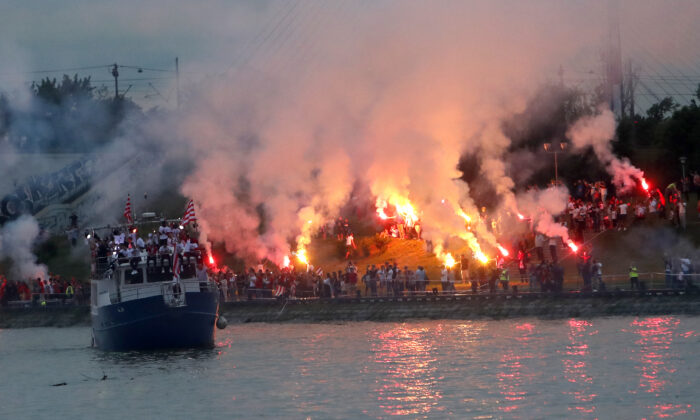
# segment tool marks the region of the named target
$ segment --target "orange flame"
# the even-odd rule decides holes
[[[402,216],[405,221],[406,225],[410,227],[414,225],[418,221],[418,217],[414,208],[412,204],[406,199],[405,202],[401,204],[396,204],[395,206],[398,214]]]
[[[497,246],[499,250],[504,257],[508,257],[509,255],[509,251],[505,248],[499,244]]]
[[[446,267],[451,269],[456,263],[455,259],[454,258],[451,254],[452,253],[448,253],[444,256],[443,260],[444,264]]]
[[[477,260],[479,260],[482,264],[486,264],[489,260],[488,257],[481,251],[479,250],[475,252],[475,256]]]
[[[298,260],[303,263],[306,264],[308,264],[308,260],[305,249],[299,249],[295,254]]]

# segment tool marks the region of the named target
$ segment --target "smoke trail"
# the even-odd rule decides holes
[[[567,136],[572,142],[575,148],[579,150],[591,147],[598,158],[605,166],[619,192],[623,193],[631,191],[644,176],[644,172],[633,166],[627,158],[619,158],[615,156],[612,150],[611,142],[614,137],[616,124],[614,114],[608,109],[600,107],[598,115],[584,117],[575,122],[567,132]]]

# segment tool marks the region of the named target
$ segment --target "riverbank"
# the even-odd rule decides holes
[[[700,293],[677,291],[649,291],[645,292],[621,292],[602,294],[590,294],[568,293],[559,295],[537,294],[455,295],[433,295],[393,298],[375,298],[303,299],[281,302],[274,300],[259,300],[221,303],[220,312],[231,323],[262,322],[314,322],[381,321],[398,322],[414,319],[474,319],[483,318],[498,319],[518,317],[533,317],[549,319],[566,318],[585,318],[605,316],[683,315],[700,315]],[[90,312],[88,306],[56,306],[52,307],[7,308],[0,310],[0,328],[90,326]]]

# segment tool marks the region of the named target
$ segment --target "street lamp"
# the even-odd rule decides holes
[[[557,157],[558,153],[565,151],[567,147],[567,142],[560,142],[554,145],[551,143],[545,143],[543,144],[545,152],[549,152],[554,154],[555,178],[555,185],[559,185],[558,182],[558,159]]]
[[[685,178],[685,164],[687,161],[687,157],[683,156],[679,158],[680,162],[682,166],[682,174],[684,180]]]
[[[686,191],[688,190],[688,185],[687,187],[685,172],[685,164],[687,161],[687,157],[683,156],[679,158],[679,160],[682,166],[682,174],[681,187],[681,191],[682,195],[686,195]]]

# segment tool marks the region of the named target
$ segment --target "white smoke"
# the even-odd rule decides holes
[[[644,172],[633,166],[627,158],[619,158],[613,154],[611,142],[615,135],[616,124],[614,114],[608,109],[600,108],[597,115],[584,117],[575,122],[567,132],[567,136],[578,151],[591,146],[600,162],[605,165],[608,172],[612,177],[612,181],[617,188],[619,193],[624,193],[633,189],[644,176]]]
[[[568,190],[564,187],[550,187],[543,190],[534,190],[518,195],[518,204],[523,212],[531,217],[534,230],[550,237],[560,237],[566,242],[570,241],[567,228],[564,224],[555,221],[555,217],[560,215],[565,211],[569,195]]]
[[[37,263],[37,257],[32,251],[40,232],[40,228],[36,220],[30,216],[22,216],[16,220],[6,223],[0,231],[0,257],[12,260],[11,278],[22,280],[40,278],[47,279],[47,266]]]

